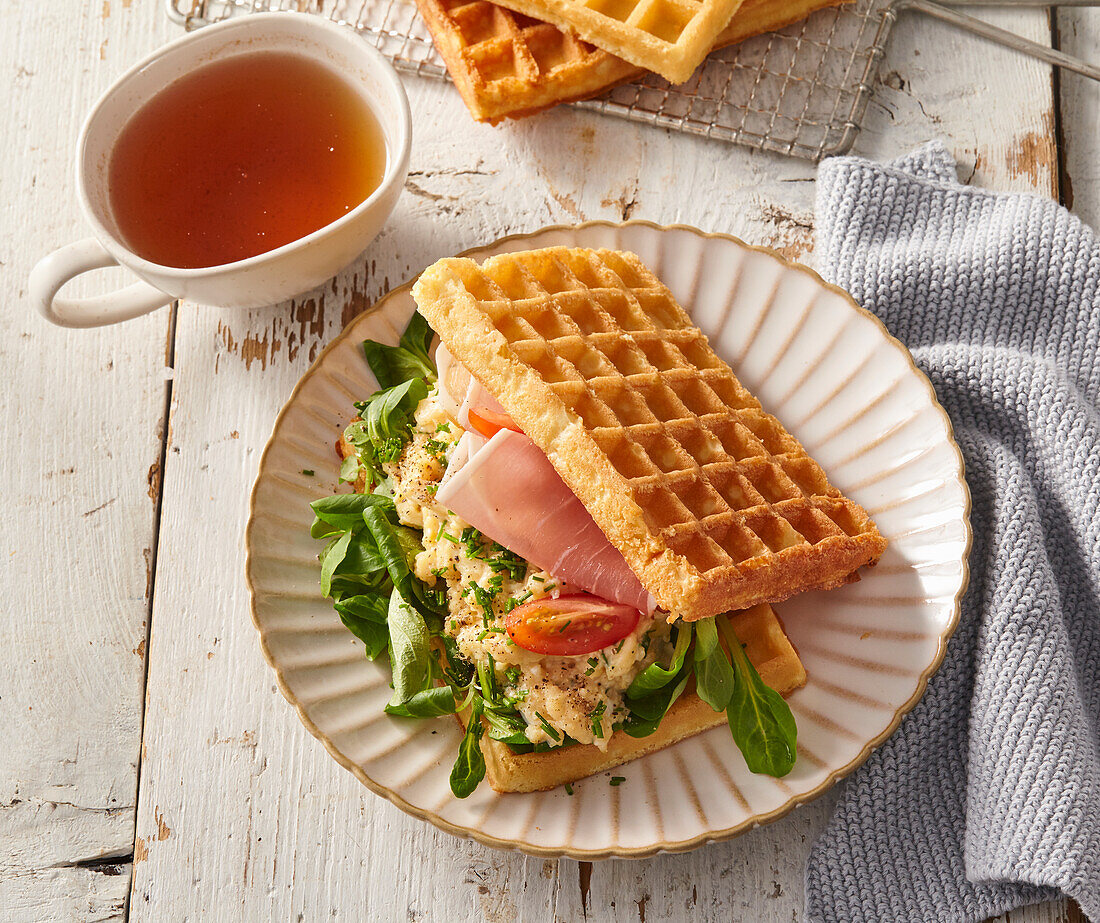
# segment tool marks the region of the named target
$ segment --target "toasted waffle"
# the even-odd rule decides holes
[[[638,73],[635,66],[579,40],[572,32],[564,32],[549,23],[539,22],[483,0],[417,0],[417,5],[454,82],[475,120],[495,122],[503,118],[531,114],[556,104],[591,96]]]
[[[504,0],[499,4],[526,16],[555,25],[565,32],[575,32],[582,39],[635,65],[657,73],[676,84],[687,80],[710,50],[740,4],[741,0]]]
[[[692,620],[847,582],[860,566],[876,561],[886,543],[861,506],[842,496],[798,442],[744,388],[665,287],[633,253],[560,247],[498,255],[480,266],[468,258],[442,259],[422,273],[412,292],[420,310],[455,355],[490,392],[538,446],[669,616]]]
[[[472,116],[479,121],[496,122],[506,117],[523,117],[561,103],[592,97],[615,85],[642,75],[644,70],[578,39],[575,34],[511,11],[484,0],[417,0],[418,7],[452,78]],[[714,45],[716,49],[798,21],[818,9],[837,4],[838,0],[799,0],[778,4],[773,0],[745,0]]]
[[[620,731],[611,736],[606,752],[592,745],[576,745],[528,754],[516,754],[505,744],[482,737],[482,750],[486,759],[486,778],[496,792],[530,792],[548,789],[601,772],[660,749],[725,722],[726,713],[714,711],[690,689],[670,709],[652,735],[636,739]],[[805,684],[806,672],[772,608],[763,605],[730,615],[731,623],[749,658],[767,685],[785,696]]]

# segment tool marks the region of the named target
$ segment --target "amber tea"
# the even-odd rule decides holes
[[[111,154],[109,166],[109,201],[123,241],[139,256],[162,265],[184,268],[213,266],[245,259],[295,241],[338,219],[364,201],[380,184],[386,167],[386,147],[381,129],[367,102],[340,73],[294,52],[260,52],[244,53],[204,65],[172,83],[142,106],[125,126]]]

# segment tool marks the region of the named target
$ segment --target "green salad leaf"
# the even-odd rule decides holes
[[[406,717],[419,718],[431,718],[454,714],[456,710],[456,704],[453,690],[448,684],[424,689],[416,693],[407,701],[398,705],[387,705],[385,710],[388,714]]]
[[[621,729],[630,736],[637,738],[646,737],[655,732],[667,712],[683,693],[691,677],[690,665],[685,665],[672,681],[646,696],[629,701],[630,714]]]
[[[696,639],[694,651],[694,658],[696,662],[705,660],[711,656],[718,644],[718,630],[715,624],[715,617],[704,619],[692,623],[695,629]]]
[[[517,746],[524,746],[530,743],[526,735],[527,723],[514,708],[512,709],[483,704],[484,717],[488,726],[488,735],[491,739]]]
[[[429,355],[429,349],[434,333],[422,315],[414,313],[397,346],[390,346],[367,340],[362,345],[367,362],[381,389],[386,391],[411,379],[422,378],[434,383],[436,377],[436,369]]]
[[[369,507],[376,505],[385,505],[388,498],[381,498],[373,494],[337,494],[312,501],[310,506],[316,516],[310,533],[313,538],[319,538],[359,526],[363,523],[363,513]]]
[[[714,711],[718,712],[726,710],[734,690],[735,674],[729,658],[718,641],[718,631],[715,616],[696,622],[696,643],[694,653],[694,672],[696,680],[696,692]],[[722,621],[728,622],[725,616],[721,616]]]
[[[473,700],[471,713],[466,730],[459,748],[459,753],[450,775],[450,787],[454,795],[459,798],[466,798],[475,790],[485,776],[486,766],[480,743],[483,731],[482,718],[483,707],[482,700],[479,696]]]
[[[682,622],[676,627],[677,635],[669,667],[663,669],[658,662],[651,664],[635,677],[626,693],[628,699],[640,699],[650,695],[670,683],[680,675],[693,636],[692,623]]]
[[[386,650],[389,643],[389,632],[387,622],[387,607],[385,599],[379,594],[349,596],[333,603],[343,623],[354,636],[364,643],[367,657],[372,660]]]
[[[456,707],[454,691],[450,685],[439,685],[436,681],[441,679],[437,660],[432,656],[431,633],[423,616],[404,600],[396,588],[390,598],[387,616],[394,694],[384,710],[389,714],[410,717],[435,717],[454,713]]]
[[[731,697],[727,709],[727,719],[731,732],[751,771],[781,777],[790,772],[795,763],[797,730],[795,721],[788,705],[779,694],[764,683],[746,655],[728,619],[720,618],[718,622],[730,650],[735,678]]]
[[[396,705],[406,702],[416,693],[429,686],[431,674],[430,634],[424,619],[419,613],[406,603],[399,592],[393,592],[390,597],[387,615],[390,640],[390,657],[393,677],[392,684],[394,692],[390,705]]]
[[[332,577],[336,569],[346,556],[349,545],[354,534],[349,530],[332,539],[319,556],[321,566],[320,581],[323,596],[330,596]]]
[[[410,437],[416,408],[428,393],[429,385],[422,377],[406,381],[387,390],[377,392],[366,400],[355,405],[360,419],[353,421],[344,431],[345,440],[354,448],[358,464],[366,471],[368,488],[383,481],[386,475],[381,465],[396,460]],[[342,467],[341,478],[346,481],[356,480],[359,472],[357,468],[354,477],[346,477]]]

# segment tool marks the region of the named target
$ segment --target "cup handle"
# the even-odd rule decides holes
[[[39,313],[50,322],[62,327],[83,328],[114,324],[145,314],[172,302],[174,297],[145,282],[139,282],[105,295],[85,298],[58,297],[58,291],[70,280],[87,271],[114,266],[119,264],[95,238],[86,238],[59,249],[40,260],[31,271],[29,279],[31,296]]]

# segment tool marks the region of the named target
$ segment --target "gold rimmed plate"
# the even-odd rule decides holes
[[[304,376],[281,413],[259,467],[247,532],[247,577],[263,651],[304,724],[362,782],[403,809],[452,833],[542,856],[640,857],[729,838],[814,798],[859,765],[919,699],[958,620],[970,546],[969,501],[961,455],[929,381],[877,319],[811,271],[733,238],[679,226],[597,222],[509,237],[469,253],[476,258],[555,244],[634,250],[670,288],[747,387],[797,436],[839,489],[866,507],[891,544],[879,564],[858,582],[830,592],[803,594],[776,607],[808,670],[808,684],[789,698],[799,729],[798,762],[782,780],[750,774],[725,727],[718,728],[614,770],[625,782],[609,787],[608,772],[576,784],[571,796],[563,790],[498,796],[485,785],[465,801],[453,798],[447,782],[460,737],[455,722],[394,719],[382,713],[390,695],[388,666],[369,662],[318,589],[318,543],[309,538],[309,501],[335,488],[339,466],[332,445],[359,401],[376,389],[359,346],[364,338],[395,342],[414,308],[408,285],[394,291],[344,329]]]

